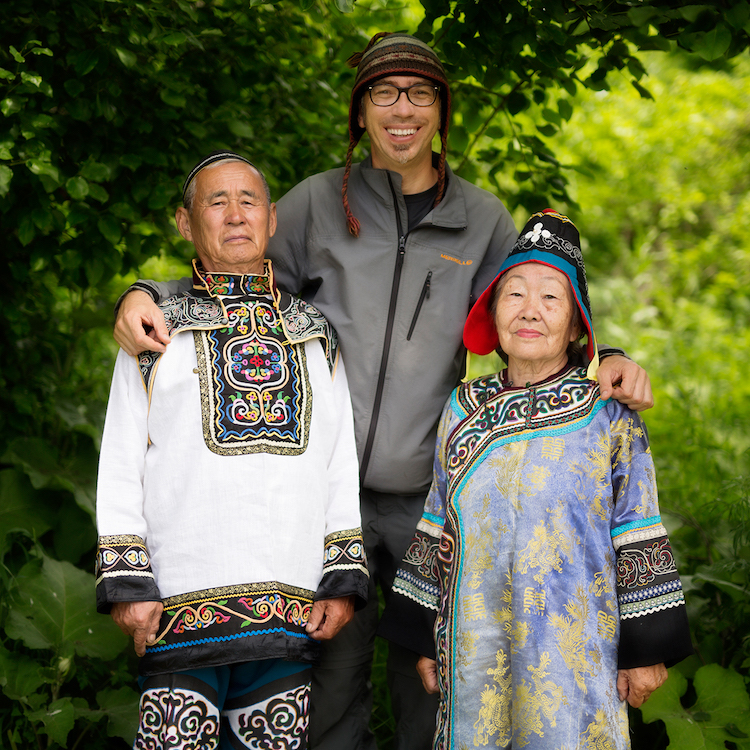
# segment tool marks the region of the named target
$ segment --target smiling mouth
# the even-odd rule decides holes
[[[391,135],[400,137],[413,135],[417,133],[418,128],[410,128],[406,129],[400,128],[386,128],[386,131]]]

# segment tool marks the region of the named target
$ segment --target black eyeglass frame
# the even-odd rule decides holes
[[[409,93],[410,89],[418,87],[430,87],[430,84],[413,84],[407,87],[399,87],[389,83],[377,83],[367,87],[370,99],[374,106],[383,107],[387,107],[392,106],[397,103],[402,93],[406,94],[407,99],[413,106],[422,107],[432,106],[437,99],[441,88],[439,85],[431,85],[434,92],[434,96],[432,100],[429,104],[418,104],[412,100]],[[379,86],[387,86],[397,91],[397,95],[393,102],[386,104],[380,104],[374,101],[372,94],[373,88]]]

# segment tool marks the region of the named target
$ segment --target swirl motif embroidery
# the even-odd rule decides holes
[[[176,750],[213,750],[218,747],[220,719],[218,709],[203,696],[192,691],[176,688],[159,688],[145,691],[141,698],[140,708],[141,718],[137,736],[134,745],[134,750],[152,750],[156,748],[172,748]]]
[[[676,574],[676,568],[673,555],[667,538],[663,538],[641,549],[620,550],[617,563],[618,586],[625,588],[643,587],[654,581],[657,576]]]
[[[233,730],[247,747],[271,750],[281,749],[288,750],[299,750],[307,746],[309,691],[309,685],[303,685],[282,695],[275,696],[266,703],[264,707],[241,713],[237,717]]]

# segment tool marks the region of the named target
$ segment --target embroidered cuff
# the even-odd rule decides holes
[[[102,613],[109,613],[114,602],[160,601],[161,597],[151,568],[149,555],[144,540],[136,535],[99,536],[96,563],[96,586],[97,610]]]
[[[354,595],[358,598],[354,608],[359,609],[366,604],[368,596],[369,574],[361,529],[358,528],[331,533],[325,538],[323,574],[315,599],[319,600]]]

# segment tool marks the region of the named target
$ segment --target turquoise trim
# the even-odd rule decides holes
[[[661,523],[661,516],[657,515],[646,519],[638,520],[616,527],[610,531],[611,537],[614,538],[633,530],[654,526]]]

